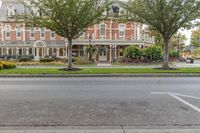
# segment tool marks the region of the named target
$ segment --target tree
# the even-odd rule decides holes
[[[191,45],[197,48],[200,47],[200,28],[198,28],[198,29],[192,32],[191,40],[190,44],[191,42]]]
[[[152,27],[162,35],[164,47],[164,60],[162,68],[164,69],[168,69],[169,67],[168,63],[169,55],[169,41],[171,38],[181,27],[191,25],[191,22],[196,19],[199,15],[200,5],[200,1],[196,0],[130,0],[124,7],[128,12],[127,19],[132,20],[139,22],[144,23]]]
[[[169,43],[170,44],[169,48],[171,51],[175,51],[179,53],[177,54],[180,54],[181,50],[182,52],[185,47],[185,41],[187,40],[186,36],[180,33],[176,33],[178,34],[174,34],[170,40]]]
[[[68,43],[68,70],[73,70],[72,61],[72,42],[73,40],[78,38],[82,32],[86,31],[87,28],[93,25],[102,19],[104,19],[102,15],[105,10],[111,3],[109,0],[104,0],[106,1],[100,0],[36,0],[31,4],[27,1],[23,3],[29,8],[29,12],[26,16],[28,24],[33,25],[40,27],[45,27],[51,30],[56,32],[59,35],[67,39],[66,44],[67,45]],[[39,13],[39,16],[36,11],[36,9]]]

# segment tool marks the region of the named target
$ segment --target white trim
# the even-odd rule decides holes
[[[10,40],[11,38],[11,25],[4,25],[3,34],[5,34],[5,40]],[[7,34],[7,32],[6,28],[8,27],[10,32],[10,36],[8,38]]]
[[[30,27],[29,34],[30,32],[30,40],[35,40],[35,34],[36,28],[34,27]],[[34,33],[34,37],[31,37],[32,31],[33,28],[34,32],[32,33]]]
[[[100,33],[99,36],[100,34],[100,38],[106,38],[106,29],[107,27],[105,23],[103,21],[99,26],[100,31],[99,29]],[[101,28],[102,25],[106,26],[105,27],[105,35],[102,35],[101,32],[102,31]]]
[[[54,31],[50,31],[50,40],[55,40],[56,38],[56,32]],[[52,37],[52,33],[54,33],[54,37]]]
[[[119,35],[119,40],[121,37],[124,41],[125,38],[126,32],[126,24],[121,23],[121,24],[118,25]],[[124,35],[122,37],[120,34],[120,26],[123,26],[124,28]]]
[[[16,38],[17,40],[21,40],[22,38],[22,27],[20,25],[16,25],[15,30],[16,34]],[[19,37],[18,35],[18,30],[17,29],[19,28],[21,32],[20,35]]]
[[[40,38],[41,40],[45,40],[46,36],[46,28],[41,28],[40,29]],[[42,29],[44,29],[44,37],[41,36],[42,34],[41,30],[42,32]]]

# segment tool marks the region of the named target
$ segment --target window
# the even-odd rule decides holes
[[[6,26],[5,29],[5,36],[6,38],[10,38],[11,34],[11,30],[10,26]]]
[[[104,24],[103,23],[100,27],[100,35],[101,37],[105,37],[106,33],[106,25]]]
[[[30,37],[33,38],[35,37],[35,30],[36,29],[32,28],[30,30]]]
[[[40,33],[40,37],[43,38],[45,37],[45,28],[41,28]]]
[[[17,38],[21,37],[22,30],[21,27],[17,26],[19,27],[16,27],[16,37],[19,37]]]
[[[51,38],[55,38],[55,32],[53,31],[51,31]]]
[[[15,8],[11,5],[10,4],[8,8],[7,6],[7,16],[10,17],[15,17],[13,16],[17,13],[16,12]]]
[[[119,35],[120,37],[124,37],[125,35],[125,25],[119,25]]]

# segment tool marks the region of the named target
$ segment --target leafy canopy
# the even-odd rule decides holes
[[[196,0],[130,0],[129,2],[125,7],[129,12],[128,18],[136,21],[141,22],[153,27],[154,28],[162,35],[164,39],[169,39],[173,36],[172,35],[176,33],[178,29],[184,26],[192,24],[190,23],[198,17],[199,17],[200,5],[200,1]]]
[[[45,27],[53,31],[54,31],[61,36],[70,39],[75,39],[79,37],[81,33],[85,31],[89,26],[91,26],[96,23],[101,19],[102,19],[102,14],[105,10],[105,9],[112,3],[107,0],[55,0],[36,0],[38,1],[34,1],[30,6],[30,3],[24,2],[24,3],[29,9],[29,13],[26,17],[29,24],[32,25],[41,27]],[[40,15],[37,15],[35,12],[36,9],[38,11]]]

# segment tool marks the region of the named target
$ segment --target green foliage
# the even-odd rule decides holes
[[[178,58],[179,57],[179,53],[176,51],[170,51],[169,53],[169,57],[174,58]]]
[[[19,62],[25,62],[32,61],[34,57],[31,55],[21,55],[23,56],[19,56],[17,57]]]
[[[79,65],[84,65],[91,64],[93,63],[86,58],[82,58],[78,57],[80,58],[76,58],[74,62],[74,64]]]
[[[16,66],[15,62],[7,61],[0,61],[0,70],[5,69],[11,69],[16,68]]]
[[[54,58],[44,57],[46,58],[41,58],[40,61],[41,62],[45,63],[50,62],[52,62],[56,60]]]
[[[195,49],[192,53],[192,56],[195,58],[199,58],[200,56],[200,48]]]
[[[45,27],[50,30],[55,32],[59,35],[67,39],[68,39],[68,69],[71,70],[73,69],[72,62],[72,41],[80,36],[81,33],[86,31],[88,27],[92,26],[93,25],[103,19],[104,19],[103,15],[102,15],[106,8],[108,8],[112,2],[108,0],[54,0],[38,0],[36,1],[32,1],[32,3],[36,6],[36,10],[37,10],[37,8],[41,15],[36,15],[35,11],[31,8],[34,6],[27,4],[26,0],[24,3],[30,10],[30,13],[26,13],[28,14],[22,18],[26,18],[27,22],[30,26]]]
[[[164,47],[164,57],[163,68],[169,68],[168,62],[169,48],[169,41],[174,34],[182,27],[191,27],[192,23],[192,21],[198,18],[199,18],[200,8],[200,1],[196,0],[131,0],[126,4],[124,4],[124,8],[126,9],[128,13],[127,18],[128,20],[132,20],[146,24],[150,26],[160,34],[162,35]]]
[[[39,0],[35,1],[32,1],[35,3],[33,3],[36,7],[36,9],[39,9],[41,14],[40,16],[36,15],[36,14],[34,10],[32,10],[32,5],[27,4],[29,3],[24,2],[24,5],[30,9],[30,11],[25,17],[29,25],[34,25],[41,27],[45,27],[51,30],[56,32],[59,35],[68,39],[75,39],[79,37],[81,32],[83,32],[90,26],[98,22],[102,16],[102,15],[105,10],[105,9],[112,3],[107,0],[102,1],[96,0]],[[98,3],[101,2],[101,4]]]
[[[142,55],[143,55],[143,51],[137,47],[135,46],[129,46],[125,49],[124,54],[124,56],[132,59],[141,59]]]
[[[151,46],[144,49],[144,53],[145,57],[151,61],[161,61],[163,57],[162,54],[162,48],[158,46],[154,45],[155,46]]]
[[[198,28],[198,29],[192,32],[191,40],[190,44],[191,42],[191,45],[197,48],[200,47],[200,28]]]
[[[84,46],[83,48],[84,54],[88,54],[89,53],[91,48],[89,47],[91,46]],[[92,47],[92,53],[94,54],[97,50],[97,48]]]

